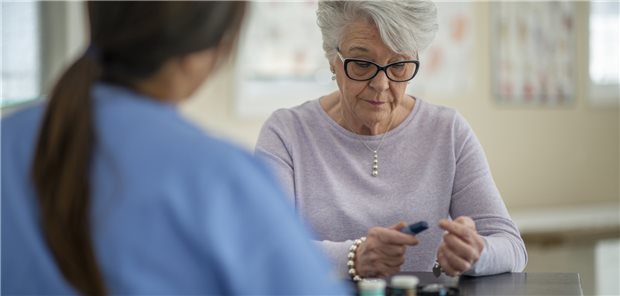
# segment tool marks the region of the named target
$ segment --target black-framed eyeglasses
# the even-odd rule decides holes
[[[419,60],[405,60],[392,63],[382,66],[370,61],[361,59],[344,58],[337,48],[337,53],[342,62],[343,62],[345,73],[349,79],[357,81],[367,81],[373,79],[380,71],[384,71],[388,79],[395,82],[406,82],[414,78],[418,71],[419,67]]]

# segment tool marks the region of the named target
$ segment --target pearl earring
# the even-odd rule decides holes
[[[331,80],[335,81],[336,79],[336,75],[334,75],[336,74],[332,75]]]

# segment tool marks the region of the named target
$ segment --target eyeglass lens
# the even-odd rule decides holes
[[[346,66],[346,72],[351,79],[360,80],[367,80],[372,78],[379,72],[379,66],[371,62],[359,60],[350,60]],[[387,66],[385,70],[389,79],[397,81],[405,81],[411,79],[415,72],[417,65],[413,62],[405,62],[395,63]]]

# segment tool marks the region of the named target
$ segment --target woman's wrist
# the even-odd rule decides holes
[[[361,277],[357,272],[355,263],[357,258],[356,257],[356,252],[359,247],[366,240],[365,236],[355,240],[353,244],[350,246],[347,258],[347,266],[349,275],[353,281],[359,281],[362,279]]]

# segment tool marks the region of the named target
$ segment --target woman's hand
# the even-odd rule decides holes
[[[443,272],[450,276],[456,276],[470,269],[479,258],[484,246],[484,240],[478,233],[474,222],[470,217],[462,216],[452,221],[445,219],[440,220],[439,227],[446,231],[437,252],[437,259]]]
[[[400,271],[400,267],[404,263],[405,259],[406,246],[418,245],[418,241],[416,237],[406,234],[400,232],[400,229],[407,225],[401,222],[388,228],[380,227],[373,227],[368,232],[366,241],[360,245],[356,251],[355,262],[355,266],[358,274],[362,277],[386,277]]]

